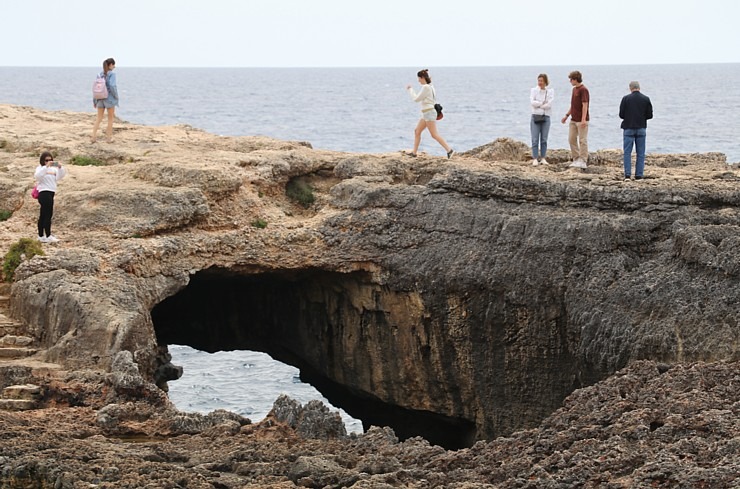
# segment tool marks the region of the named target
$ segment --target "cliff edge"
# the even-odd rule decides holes
[[[302,378],[316,386],[332,402],[370,425],[391,426],[402,439],[418,435],[453,449],[539,425],[574,390],[597,383],[640,359],[678,365],[694,362],[737,362],[740,308],[740,173],[719,154],[648,155],[645,181],[622,182],[620,151],[602,151],[592,154],[588,171],[568,169],[565,152],[553,151],[550,167],[528,167],[526,145],[503,139],[448,160],[421,155],[345,153],[313,149],[310,144],[257,137],[218,137],[188,126],[149,127],[117,122],[114,144],[88,142],[93,115],[0,105],[0,208],[13,212],[0,226],[0,249],[5,250],[21,237],[34,237],[38,207],[29,194],[40,151],[49,150],[71,170],[56,196],[54,230],[63,240],[19,267],[11,290],[9,315],[18,321],[38,352],[30,359],[52,371],[110,374],[122,351],[131,354],[127,367],[137,370],[145,383],[127,391],[129,395],[164,403],[154,384],[163,389],[180,374],[169,362],[167,344],[186,344],[205,351],[257,349],[300,368]],[[95,405],[94,392],[73,398],[67,389],[66,403]],[[14,374],[13,380],[41,381],[31,371]]]

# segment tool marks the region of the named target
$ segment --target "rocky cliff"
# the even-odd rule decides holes
[[[596,383],[639,359],[672,363],[737,361],[740,311],[740,173],[720,155],[648,155],[646,180],[623,183],[619,151],[593,153],[588,171],[568,169],[563,153],[553,152],[550,167],[529,167],[525,145],[504,139],[451,159],[395,154],[350,154],[313,149],[309,144],[256,137],[218,137],[187,126],[147,127],[118,122],[113,144],[87,142],[93,116],[0,105],[0,207],[14,212],[0,227],[0,250],[24,236],[34,236],[38,207],[28,194],[40,151],[51,150],[64,164],[84,155],[100,166],[70,166],[70,176],[59,185],[53,228],[63,241],[18,267],[10,299],[10,314],[23,324],[39,351],[35,359],[68,371],[110,372],[117,354],[128,351],[143,379],[165,388],[179,373],[168,361],[167,344],[186,344],[206,351],[256,349],[300,368],[302,378],[319,388],[329,400],[370,425],[391,426],[401,438],[417,435],[452,449],[538,425],[575,389]]]

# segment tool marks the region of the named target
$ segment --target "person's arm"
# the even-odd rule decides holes
[[[67,174],[67,170],[60,164],[57,170],[56,179],[58,181],[63,179]]]
[[[42,179],[47,173],[47,167],[45,166],[39,165],[35,171],[34,178],[38,181]]]
[[[546,101],[545,101],[541,104],[540,108],[546,110],[551,109],[553,100],[554,100],[554,89],[547,89],[546,91],[547,97]]]
[[[109,76],[108,83],[109,95],[113,97],[117,102],[118,100],[118,96],[116,78],[116,74],[112,72],[111,72]]]
[[[646,117],[645,115],[646,120],[654,118],[653,117],[653,109],[651,101],[648,98],[646,112]]]
[[[565,116],[561,119],[561,121],[564,125],[566,123],[571,114],[571,110],[569,109]]]
[[[421,89],[418,94],[414,91],[412,87],[408,87],[409,94],[414,102],[420,102],[424,100],[427,96],[431,96],[430,89],[429,85],[423,85]]]
[[[530,92],[530,103],[533,108],[538,109],[536,108],[541,108],[542,104],[543,103],[537,100],[536,99],[536,95],[538,91],[536,88],[532,88]]]
[[[624,119],[625,118],[626,102],[626,96],[621,99],[619,111],[619,115],[620,119]]]
[[[582,115],[582,119],[580,122],[581,125],[584,126],[587,124],[587,119],[589,103],[587,102],[583,102],[582,109],[583,110]]]

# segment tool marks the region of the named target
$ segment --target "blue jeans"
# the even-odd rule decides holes
[[[633,144],[636,148],[636,156],[635,177],[639,178],[643,177],[645,162],[646,136],[646,128],[640,128],[636,129],[623,129],[624,166],[624,171],[625,177],[631,177],[631,159]]]
[[[535,160],[540,156],[545,159],[547,150],[547,142],[551,121],[550,116],[546,116],[544,122],[538,124],[534,122],[533,117],[531,118],[530,125],[532,140],[532,155]]]

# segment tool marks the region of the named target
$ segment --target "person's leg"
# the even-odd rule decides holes
[[[107,128],[106,133],[108,142],[112,141],[112,134],[113,122],[115,114],[115,107],[111,107],[107,109],[108,120],[107,121]]]
[[[436,126],[436,121],[427,121],[426,126],[429,131],[431,135],[445,150],[448,154],[451,150],[450,147],[444,139],[439,133]]]
[[[91,137],[92,142],[95,142],[97,137],[97,133],[101,122],[103,118],[105,110],[106,109],[102,107],[98,107],[97,110],[97,114],[93,130],[92,139]]]
[[[568,139],[570,147],[573,162],[579,158],[578,133],[578,128],[576,123],[571,121],[569,124],[569,130]]]
[[[417,154],[421,139],[421,135],[423,131],[426,127],[426,122],[422,117],[419,121],[415,129],[414,134],[414,144],[412,152],[415,156]]]
[[[44,200],[42,197],[43,192],[39,193],[38,201],[40,208],[39,213],[39,217],[37,223],[38,236],[41,238],[44,237],[44,225],[46,217],[47,210],[44,204]]]
[[[540,141],[540,156],[544,161],[546,157],[547,148],[547,144],[551,122],[551,118],[547,116],[544,123],[540,124],[541,128]]]
[[[635,178],[641,178],[643,177],[645,162],[646,140],[646,128],[636,129],[635,140],[636,152],[637,154],[636,159]]]
[[[53,208],[54,192],[46,191],[40,192],[38,200],[41,207],[38,227],[39,229],[39,236],[44,236],[48,237],[51,233],[51,222],[53,214]]]
[[[52,235],[51,231],[51,227],[53,215],[54,207],[54,200],[55,192],[46,192],[49,194],[48,201],[49,201],[48,218],[45,227],[46,236],[48,237]]]
[[[533,160],[537,160],[539,156],[538,148],[539,144],[540,136],[540,128],[541,124],[535,124],[533,117],[530,117],[531,146]]]
[[[580,147],[579,156],[580,158],[585,164],[588,160],[589,155],[588,148],[588,141],[587,143],[589,126],[587,123],[585,126],[578,124],[578,131],[579,149]]]
[[[623,160],[624,174],[625,178],[631,178],[631,158],[634,141],[634,129],[623,129]]]

